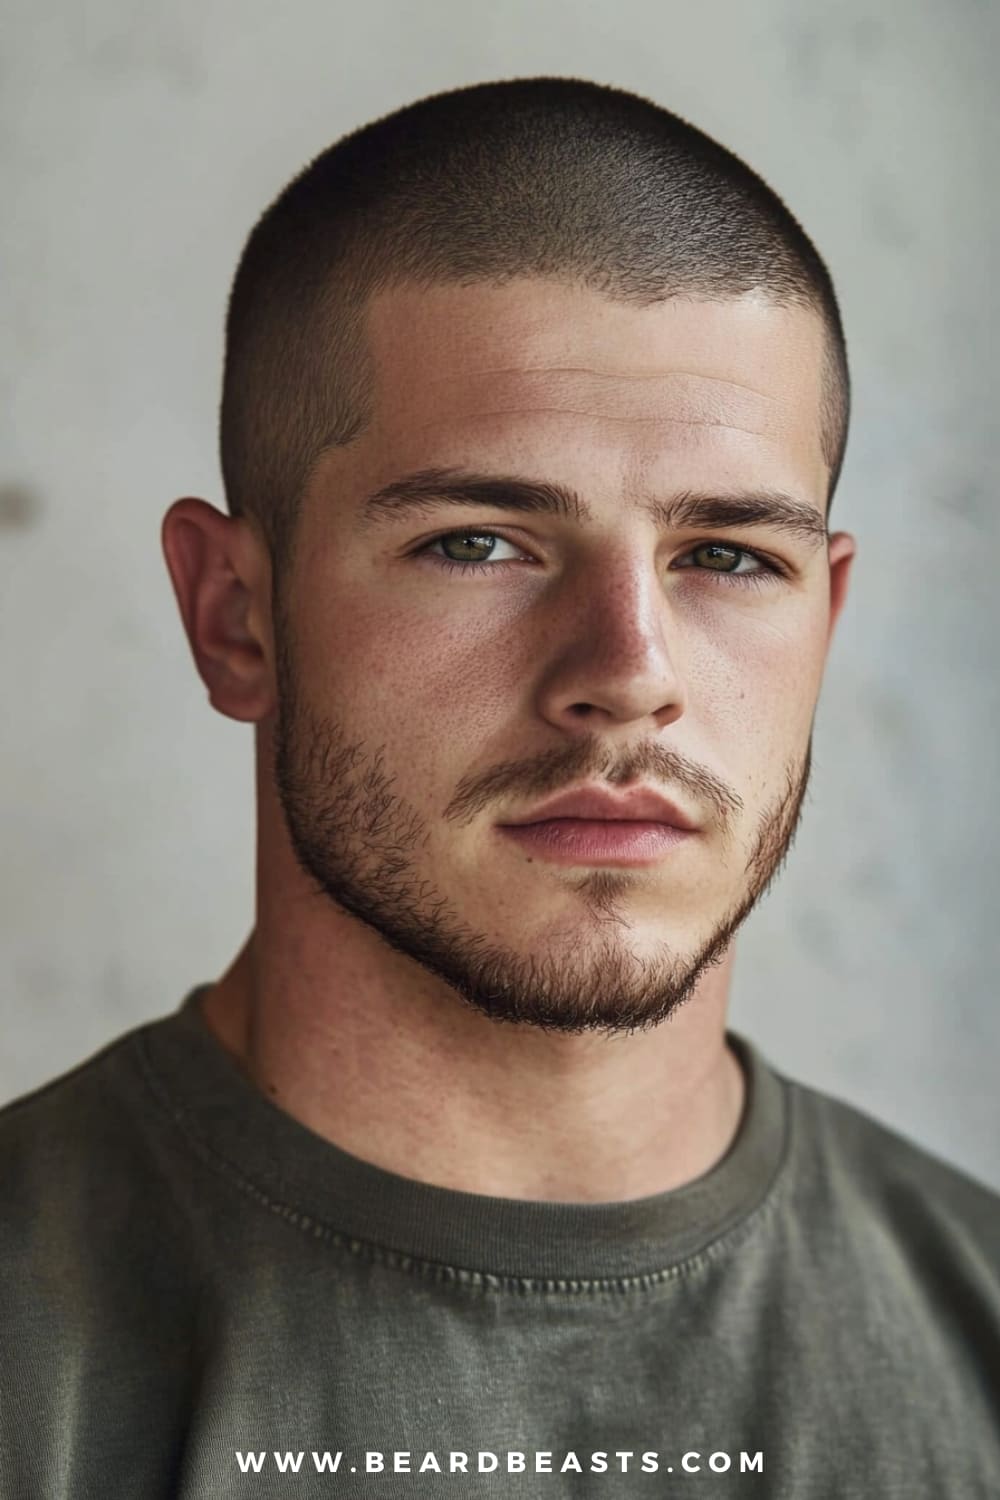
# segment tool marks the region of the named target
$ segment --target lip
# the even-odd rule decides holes
[[[619,824],[630,822],[659,825],[690,832],[696,831],[697,825],[679,808],[652,788],[639,787],[626,791],[615,792],[599,787],[581,787],[559,794],[520,817],[508,820],[500,826],[517,828],[559,820],[606,821]]]
[[[499,825],[498,831],[537,858],[568,865],[607,864],[623,866],[647,866],[659,861],[679,845],[695,837],[695,831],[664,822],[635,819],[614,820],[606,818],[586,819],[562,817],[511,825]]]

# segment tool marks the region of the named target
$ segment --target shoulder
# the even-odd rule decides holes
[[[192,1244],[190,1203],[204,1188],[165,1102],[151,1085],[144,1059],[147,1036],[164,1022],[152,1022],[119,1036],[69,1071],[0,1110],[0,1389],[28,1394],[20,1401],[0,1403],[0,1447],[21,1494],[63,1493],[70,1468],[88,1494],[89,1453],[102,1453],[139,1474],[131,1435],[151,1413],[182,1411],[197,1349],[202,1273]],[[172,1439],[173,1417],[163,1430],[150,1424],[147,1445],[149,1466],[174,1462],[160,1452]],[[79,1438],[68,1459],[67,1433]]]
[[[120,1114],[135,1065],[135,1051],[148,1027],[141,1025],[109,1041],[102,1048],[67,1071],[0,1107],[0,1157],[6,1170],[27,1152],[44,1156],[52,1147],[70,1148],[92,1129],[100,1129]]]
[[[145,1034],[165,1022],[156,1020],[122,1034],[70,1070],[0,1108],[0,1265],[23,1260],[52,1264],[61,1246],[69,1248],[75,1236],[85,1235],[88,1241],[110,1240],[123,1229],[126,1218],[151,1206],[163,1174],[164,1147],[171,1134],[165,1130],[165,1107],[148,1083],[142,1060]]]
[[[0,1157],[6,1169],[27,1150],[43,1154],[74,1125],[77,1132],[81,1125],[94,1123],[114,1109],[115,1087],[142,1028],[136,1028],[109,1041],[97,1052],[33,1090],[17,1097],[0,1108]]]
[[[34,1377],[68,1361],[89,1361],[93,1352],[114,1344],[115,1365],[95,1362],[92,1378],[143,1380],[151,1349],[162,1368],[177,1372],[187,1356],[198,1302],[200,1205],[206,1198],[204,1168],[190,1151],[168,1099],[156,1091],[146,1057],[152,1036],[174,1024],[169,1017],[127,1031],[71,1070],[0,1109],[0,1328],[0,1381]]]
[[[841,1236],[864,1240],[927,1274],[961,1274],[1000,1295],[1000,1192],[855,1105],[809,1085],[786,1079],[792,1123],[795,1191],[802,1211],[837,1220]]]

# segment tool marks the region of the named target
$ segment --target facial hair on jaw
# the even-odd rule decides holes
[[[593,918],[592,940],[542,954],[526,954],[493,941],[470,925],[421,870],[419,850],[427,844],[427,825],[415,808],[390,790],[395,778],[385,768],[385,746],[371,751],[363,740],[352,740],[343,722],[313,714],[303,699],[286,637],[277,628],[279,696],[272,741],[275,784],[295,858],[321,894],[370,928],[386,945],[445,982],[469,1005],[492,1020],[563,1033],[627,1034],[661,1025],[692,997],[703,973],[723,959],[735,932],[766,893],[784,863],[798,827],[811,769],[812,731],[803,758],[787,767],[784,789],[762,812],[746,864],[744,891],[692,953],[679,954],[665,942],[652,958],[635,955],[617,929],[629,927],[619,899],[630,887],[629,871],[599,870],[588,873],[576,886]]]

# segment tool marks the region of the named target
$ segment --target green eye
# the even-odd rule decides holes
[[[456,554],[449,559],[458,562],[481,562],[490,556],[493,547],[498,539],[490,534],[454,532],[437,539],[439,544],[447,548],[448,552]],[[480,555],[474,555],[478,548]],[[486,550],[484,555],[483,550],[484,546]]]
[[[735,572],[741,558],[750,555],[734,547],[718,544],[703,544],[692,550],[690,555],[698,560],[700,565],[704,565],[716,571]]]
[[[758,586],[779,581],[783,575],[781,568],[755,552],[737,545],[723,542],[705,542],[694,545],[683,557],[676,559],[672,566],[681,570],[716,574],[728,583]]]

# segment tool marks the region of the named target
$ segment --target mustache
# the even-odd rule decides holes
[[[702,809],[708,805],[725,832],[744,807],[744,800],[717,776],[668,746],[656,744],[641,745],[628,757],[613,757],[596,736],[585,736],[570,746],[559,746],[539,756],[500,764],[484,774],[463,778],[444,811],[443,817],[461,826],[498,801],[512,795],[531,800],[564,790],[584,779],[601,779],[611,787],[642,778],[669,797],[671,791],[682,791]]]

